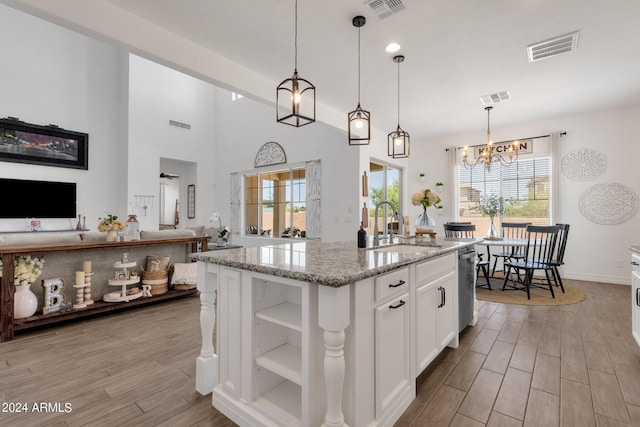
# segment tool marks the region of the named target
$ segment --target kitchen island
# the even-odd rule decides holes
[[[202,394],[212,393],[212,405],[240,425],[368,426],[393,424],[416,396],[415,379],[445,346],[458,347],[458,252],[474,245],[477,239],[439,240],[423,245],[398,244],[358,250],[354,242],[327,243],[312,241],[191,254],[198,263],[198,287],[201,299],[202,350],[196,362],[196,390]],[[215,347],[213,341],[214,325],[218,326]]]

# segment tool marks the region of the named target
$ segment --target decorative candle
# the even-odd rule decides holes
[[[83,262],[83,272],[90,275],[92,266],[90,260]]]
[[[76,271],[75,276],[76,274],[75,279],[76,285],[84,285],[85,281],[85,272],[83,271]]]

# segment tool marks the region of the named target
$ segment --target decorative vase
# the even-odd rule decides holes
[[[415,225],[416,231],[420,232],[433,231],[435,227],[435,222],[432,217],[429,216],[425,207],[422,214],[418,216]]]
[[[494,216],[490,217],[490,224],[489,228],[487,232],[487,238],[490,239],[498,239],[498,232],[496,227],[494,223]]]
[[[117,239],[117,231],[115,230],[108,230],[107,232],[106,241],[109,242],[115,242]]]
[[[222,237],[218,237],[216,240],[216,245],[218,246],[222,246],[222,247],[227,245],[227,241],[223,238]]]
[[[38,300],[35,294],[30,290],[30,283],[25,285],[15,285],[14,304],[14,319],[22,319],[34,315],[37,310],[38,304]]]

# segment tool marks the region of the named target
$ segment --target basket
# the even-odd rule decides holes
[[[146,271],[141,266],[142,272],[142,284],[150,286],[150,292],[152,296],[162,294],[168,292],[168,288],[169,274],[172,266],[170,264],[169,270],[157,271]]]

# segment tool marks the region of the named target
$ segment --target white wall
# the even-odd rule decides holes
[[[346,131],[339,130],[318,122],[297,128],[277,123],[275,110],[273,106],[263,104],[247,98],[232,101],[230,92],[218,88],[216,123],[216,136],[215,155],[216,159],[215,204],[213,211],[221,213],[223,223],[229,224],[230,216],[230,173],[253,169],[255,157],[260,147],[267,142],[276,141],[282,146],[287,156],[287,163],[291,164],[319,159],[321,160],[321,209],[322,213],[321,234],[324,241],[352,240],[356,246],[357,231],[359,226],[359,214],[356,195],[359,190],[359,154],[357,149],[348,145]],[[246,238],[233,234],[233,243],[251,246],[273,243],[262,238],[250,237]]]
[[[578,199],[581,193],[596,183],[617,182],[630,187],[636,194],[640,194],[640,181],[633,165],[635,159],[640,158],[640,145],[635,142],[640,132],[640,108],[614,110],[561,117],[507,127],[492,127],[492,140],[507,140],[549,134],[556,131],[564,131],[568,134],[560,138],[560,159],[571,151],[580,148],[594,148],[605,154],[607,159],[607,168],[602,175],[591,181],[577,182],[570,179],[560,172],[558,189],[559,201],[554,222],[571,224],[564,269],[564,275],[569,278],[625,284],[630,283],[629,245],[639,244],[640,215],[636,215],[624,223],[616,225],[599,225],[591,222],[581,215],[578,209]],[[450,188],[451,180],[447,173],[448,165],[445,147],[471,145],[473,141],[481,142],[486,137],[480,123],[479,131],[470,133],[451,135],[417,145],[410,161],[410,193],[441,180]],[[451,201],[444,199],[445,207],[440,217],[435,216],[439,225],[454,218]],[[427,174],[425,184],[417,182],[417,174],[421,170]]]
[[[126,73],[126,58],[118,49],[22,13],[0,4],[0,26],[6,36],[0,37],[0,50],[4,58],[0,83],[0,117],[14,116],[26,122],[42,125],[55,124],[66,129],[88,133],[89,170],[84,170],[4,162],[0,162],[0,177],[11,178],[77,182],[77,213],[86,216],[86,226],[95,230],[98,217],[103,217],[106,211],[122,215],[126,214],[126,187],[127,177],[126,104],[123,97],[123,77]],[[56,229],[75,228],[78,219],[42,219],[43,229]],[[26,220],[0,220],[0,230],[25,230]]]
[[[159,219],[159,179],[161,158],[172,159],[183,163],[188,162],[201,167],[180,167],[180,228],[205,223],[213,210],[215,159],[214,155],[215,139],[215,86],[136,56],[130,55],[129,106],[129,209],[138,214],[141,230],[158,229]],[[196,219],[187,219],[187,204],[186,189],[189,184],[196,184]],[[135,206],[136,195],[153,195],[155,204],[145,217],[142,210]],[[170,120],[191,125],[191,130],[169,125]]]

